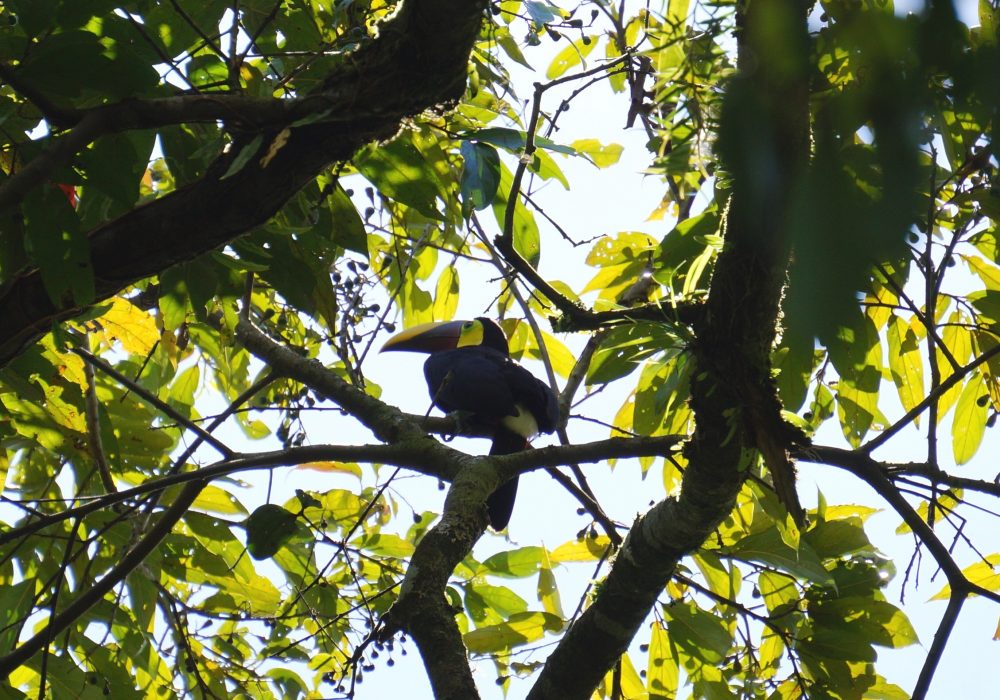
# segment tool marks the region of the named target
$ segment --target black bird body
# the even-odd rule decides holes
[[[443,324],[430,324],[406,331],[389,340],[383,350],[413,350],[431,353],[424,365],[424,372],[432,402],[446,413],[459,412],[467,415],[476,427],[485,429],[493,435],[490,455],[508,454],[530,448],[529,440],[540,432],[550,433],[556,429],[558,420],[558,401],[550,388],[510,358],[506,338],[499,326],[489,319],[480,318],[473,321],[462,321]],[[510,520],[519,480],[515,477],[498,488],[487,501],[491,527],[502,530]]]

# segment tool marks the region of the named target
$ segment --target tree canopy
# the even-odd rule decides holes
[[[1000,500],[992,427],[1000,410],[1000,193],[993,133],[1000,115],[1000,10],[989,0],[960,16],[947,0],[930,0],[904,15],[888,0],[665,0],[660,3],[527,0],[8,0],[0,6],[0,629],[1,697],[365,697],[363,682],[415,647],[435,697],[462,700],[507,690],[531,698],[923,698],[949,681],[934,675],[968,599],[1000,603],[1000,554],[994,533]],[[458,315],[471,298],[506,331],[513,354],[558,393],[561,421],[554,444],[506,456],[480,456],[471,442],[484,432],[458,416],[430,415],[419,378],[404,408],[386,402],[371,358],[394,330]],[[663,195],[640,230],[605,231],[586,241],[550,203],[578,192],[579,165],[610,194],[623,131],[639,135],[642,167]],[[544,470],[575,506],[546,512],[561,541],[515,541],[487,530],[486,498],[511,476]],[[900,576],[904,593],[923,583],[945,604],[922,666],[908,678],[883,678],[878,651],[917,644],[911,601],[886,595]],[[833,483],[872,490],[909,545],[905,550],[866,531],[875,506],[824,496]],[[611,95],[588,137],[565,140],[559,126],[590,90]],[[412,506],[410,474],[436,479],[445,491],[435,511]],[[819,500],[795,486],[795,464],[818,464]],[[630,469],[643,475],[625,507],[611,493]],[[310,474],[307,488],[283,490],[274,475],[289,469]]]

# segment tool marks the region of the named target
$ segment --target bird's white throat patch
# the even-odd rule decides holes
[[[536,420],[530,411],[520,404],[516,404],[515,407],[517,414],[513,416],[506,416],[500,421],[505,427],[516,434],[525,437],[528,441],[538,434],[539,428]]]

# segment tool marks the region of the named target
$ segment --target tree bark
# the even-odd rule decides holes
[[[321,122],[290,128],[287,141],[265,165],[256,155],[232,176],[223,178],[238,152],[258,135],[267,137],[260,153],[265,154],[284,124],[248,129],[257,119],[253,112],[233,114],[232,122],[240,124],[241,133],[228,153],[221,155],[202,179],[108,222],[88,234],[98,302],[135,282],[221,246],[267,221],[286,201],[330,163],[346,159],[371,140],[389,138],[398,130],[402,119],[433,106],[458,99],[464,90],[468,57],[478,35],[486,0],[406,0],[397,15],[380,27],[379,37],[358,51],[327,78],[316,104],[316,116],[328,114]],[[0,368],[6,364],[58,322],[82,313],[82,306],[54,303],[45,291],[38,269],[26,269],[0,287]],[[24,186],[45,182],[51,170],[66,163],[100,134],[126,129],[144,129],[147,125],[133,101],[118,106],[129,118],[117,118],[112,107],[85,116],[63,140],[70,146],[38,157],[46,167],[25,166],[29,177],[6,182],[12,189],[0,195],[21,194]],[[162,125],[162,116],[147,114],[153,124]],[[273,120],[275,108],[261,111]],[[190,114],[178,109],[178,120]],[[20,203],[17,195],[6,207]],[[196,114],[206,107],[199,103]]]
[[[805,5],[797,0],[766,2],[753,1],[739,8],[739,76],[730,84],[723,111],[721,154],[734,184],[724,228],[725,244],[717,262],[703,318],[695,325],[696,339],[690,350],[696,361],[690,396],[697,427],[684,452],[688,460],[679,497],[659,503],[635,523],[593,603],[571,627],[546,664],[529,696],[533,700],[587,698],[625,651],[656,602],[681,558],[697,549],[731,511],[765,429],[776,444],[787,443],[786,429],[780,417],[780,405],[770,375],[770,360],[789,255],[784,221],[793,182],[807,167],[809,143],[807,74],[808,46]],[[775,47],[767,35],[778,21],[781,36],[794,38],[789,45]]]

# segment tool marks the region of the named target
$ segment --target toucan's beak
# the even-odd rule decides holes
[[[454,349],[457,345],[465,321],[458,321],[426,323],[404,330],[391,337],[382,347],[380,351],[407,351],[431,353],[444,350]]]

